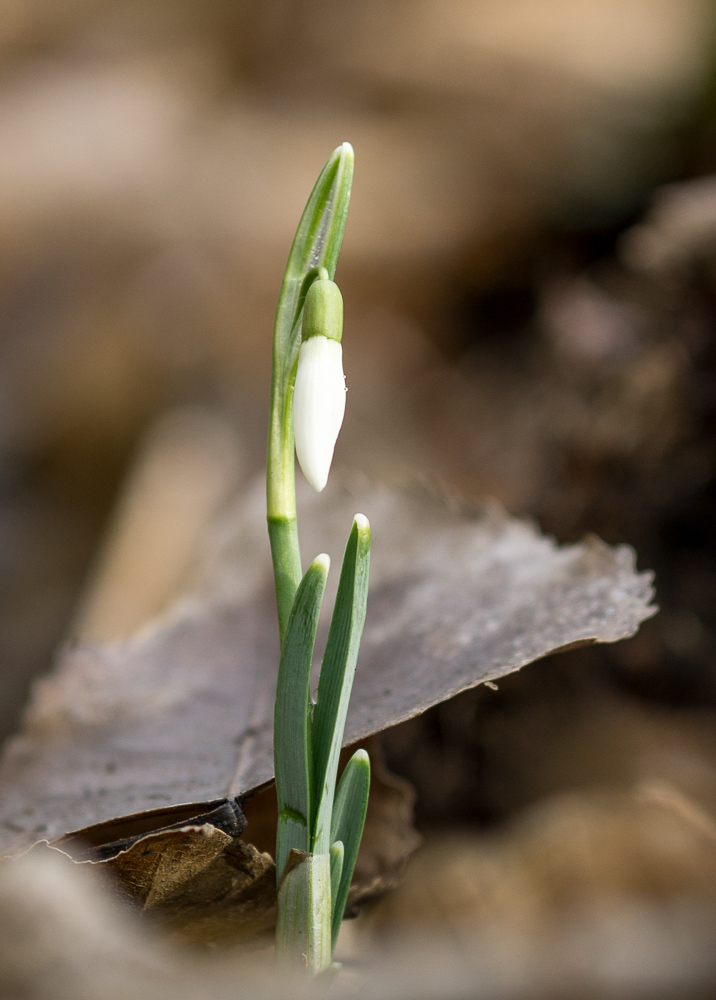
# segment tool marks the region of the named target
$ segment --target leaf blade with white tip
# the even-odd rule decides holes
[[[329,567],[328,556],[319,556],[313,562],[304,576],[295,596],[280,656],[274,717],[274,757],[279,818],[276,850],[277,880],[281,877],[289,854],[292,849],[308,852],[313,809],[313,760],[310,712],[310,673],[318,619]]]
[[[313,848],[317,853],[325,853],[336,838],[330,836],[332,806],[340,752],[366,613],[371,547],[370,525],[362,514],[355,517],[345,550],[340,579],[320,675],[312,728],[314,751],[314,785],[316,793],[316,815]]]
[[[347,763],[337,789],[334,805],[331,838],[334,842],[340,840],[343,844],[344,850],[342,870],[338,889],[332,900],[332,942],[334,949],[342,920],[363,832],[367,810],[370,785],[370,760],[365,750],[358,750]]]

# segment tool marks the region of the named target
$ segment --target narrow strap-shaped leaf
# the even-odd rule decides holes
[[[328,555],[319,555],[308,569],[296,592],[280,656],[274,722],[274,755],[279,818],[278,823],[276,858],[277,880],[281,877],[291,848],[308,852],[313,809],[313,762],[310,714],[310,673],[318,619],[330,562]]]
[[[296,968],[304,968],[315,974],[325,971],[330,965],[332,953],[329,897],[330,893],[330,861],[328,855],[311,855],[296,851],[290,855],[284,876],[280,881],[278,893],[279,898],[276,943],[278,960],[283,964]]]
[[[367,752],[361,749],[352,756],[345,768],[337,789],[333,811],[333,819],[331,833],[332,841],[341,841],[344,846],[344,858],[338,891],[332,896],[332,949],[335,946],[344,912],[365,822],[368,802],[370,779],[370,762]]]
[[[335,899],[339,890],[344,858],[344,844],[340,841],[336,841],[331,845],[329,854],[330,858],[330,871],[331,901]]]
[[[332,806],[340,751],[365,618],[368,587],[371,536],[369,524],[364,515],[356,514],[345,551],[339,585],[320,674],[316,703],[313,715],[314,783],[317,807],[312,849],[318,853],[326,853],[334,839],[330,835]]]

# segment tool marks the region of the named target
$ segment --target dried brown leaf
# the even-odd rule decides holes
[[[110,876],[109,880],[123,898],[130,897],[144,913],[160,922],[165,930],[197,943],[239,943],[274,927],[276,905],[275,870],[273,858],[239,839],[247,822],[234,800],[229,800],[207,814],[175,826],[106,843],[111,824],[96,828],[92,834],[97,846],[88,845],[89,836],[63,838],[53,846],[81,864],[88,864]]]
[[[278,648],[261,490],[242,498],[235,513],[217,529],[198,574],[196,591],[153,629],[122,645],[68,649],[53,672],[37,686],[22,732],[8,743],[0,763],[0,848],[6,852],[126,817],[147,832],[190,818],[262,786],[272,778],[272,712]],[[635,573],[633,552],[627,547],[610,548],[596,539],[561,548],[530,525],[494,509],[477,513],[454,509],[422,490],[351,489],[334,485],[325,494],[301,500],[302,541],[306,555],[325,550],[339,560],[353,513],[366,511],[373,525],[374,553],[368,618],[344,742],[351,743],[398,723],[467,688],[501,676],[551,652],[576,643],[617,640],[633,633],[652,612],[650,575]]]

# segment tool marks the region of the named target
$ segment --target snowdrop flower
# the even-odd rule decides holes
[[[341,294],[336,284],[327,278],[318,278],[310,287],[304,307],[303,329],[294,389],[293,408],[294,433],[297,456],[305,478],[317,492],[321,492],[326,485],[336,442],[344,417],[346,392],[342,361],[342,348],[341,344],[343,307]]]

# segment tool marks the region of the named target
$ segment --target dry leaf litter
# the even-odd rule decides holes
[[[471,528],[502,538],[501,580],[513,582],[510,544],[532,551],[539,604],[516,603],[511,654],[495,645],[493,659],[512,667],[576,639],[621,637],[644,617],[647,595],[624,550],[581,540],[593,532],[610,546],[633,545],[640,568],[655,568],[660,612],[626,643],[577,649],[503,678],[493,671],[483,627],[501,593],[458,591],[456,613],[469,633],[466,645],[440,605],[422,633],[414,626],[426,584],[402,585],[402,649],[414,662],[455,669],[452,691],[496,677],[390,729],[382,738],[387,799],[377,795],[360,882],[367,889],[394,884],[416,842],[410,812],[425,840],[400,885],[343,928],[344,972],[331,989],[383,997],[711,996],[714,982],[716,556],[713,547],[714,279],[713,9],[705,0],[372,3],[362,0],[347,13],[326,2],[246,4],[166,2],[146,8],[97,0],[7,5],[0,27],[1,412],[0,625],[3,733],[16,731],[31,677],[46,672],[61,641],[79,639],[35,690],[20,736],[7,744],[3,761],[23,785],[2,801],[7,846],[182,801],[208,809],[164,817],[180,825],[179,842],[132,826],[98,830],[98,846],[130,840],[151,848],[133,906],[101,872],[104,860],[76,861],[46,847],[0,866],[0,991],[7,997],[231,996],[286,989],[267,975],[269,956],[195,956],[150,918],[162,909],[168,933],[205,941],[214,905],[249,887],[234,916],[251,911],[270,866],[270,790],[245,803],[246,832],[187,822],[220,809],[240,765],[239,748],[191,773],[174,756],[176,725],[147,747],[175,774],[171,795],[137,759],[126,791],[105,754],[107,717],[127,763],[134,736],[194,697],[188,659],[162,700],[160,676],[104,689],[113,669],[137,669],[188,620],[200,625],[208,604],[253,608],[265,573],[232,574],[256,550],[238,548],[236,502],[262,464],[270,313],[296,216],[325,151],[348,136],[361,162],[340,275],[351,323],[345,337],[350,406],[337,456],[359,496],[361,473],[430,521],[435,547],[445,541],[430,493],[404,484],[425,476],[468,501],[447,511],[457,522],[492,496],[511,516],[483,511]],[[587,597],[582,617],[564,620],[563,584]],[[460,652],[472,648],[481,671],[465,684]],[[181,843],[199,838],[191,866],[173,864]],[[374,607],[400,612],[387,577]],[[604,601],[617,580],[632,616]],[[272,652],[255,631],[249,648]]]

